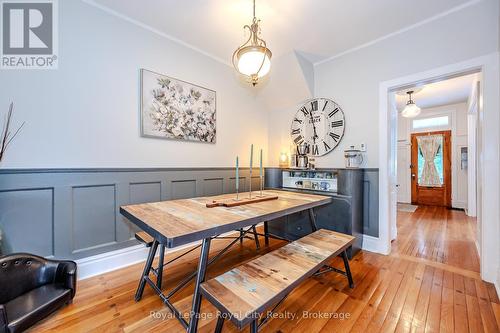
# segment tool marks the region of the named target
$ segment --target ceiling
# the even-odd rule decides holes
[[[423,90],[411,96],[417,106],[423,109],[428,108],[451,104],[467,102],[472,89],[473,82],[477,79],[478,74],[471,74],[462,76],[425,85],[420,87]],[[400,112],[404,107],[408,99],[405,95],[405,91],[396,94],[397,108]]]
[[[276,58],[293,51],[298,51],[310,61],[314,63],[408,27],[462,5],[477,2],[473,0],[348,0],[257,0],[257,17],[261,19],[262,35]],[[232,53],[244,40],[243,25],[252,23],[252,0],[127,0],[86,0],[121,14],[186,43],[226,63],[230,63]]]

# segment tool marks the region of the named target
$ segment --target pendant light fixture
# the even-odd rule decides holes
[[[253,20],[251,25],[245,25],[243,29],[249,29],[250,35],[244,44],[237,48],[232,57],[233,65],[238,72],[249,79],[253,86],[257,84],[259,79],[267,74],[270,70],[272,53],[267,47],[266,43],[260,36],[259,20],[256,18],[255,11],[255,0],[253,2]]]
[[[412,90],[409,91],[407,91],[409,98],[408,102],[407,102],[405,107],[402,112],[402,116],[407,118],[411,118],[415,117],[420,114],[421,110],[415,103],[412,99],[411,95],[415,92]]]

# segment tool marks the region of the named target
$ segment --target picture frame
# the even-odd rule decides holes
[[[140,69],[140,100],[141,136],[145,137],[215,144],[217,133],[216,121],[217,117],[216,98],[216,91],[211,89],[146,69]]]

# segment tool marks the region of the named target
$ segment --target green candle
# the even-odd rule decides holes
[[[250,174],[252,170],[253,160],[253,144],[251,144],[250,159]]]

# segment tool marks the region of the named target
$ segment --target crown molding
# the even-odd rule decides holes
[[[472,0],[458,6],[452,8],[446,11],[421,21],[409,26],[388,34],[368,42],[352,48],[341,52],[322,60],[313,63],[314,66],[317,66],[349,54],[368,47],[390,38],[414,29],[432,22],[464,9],[473,6],[483,1],[481,0]]]

